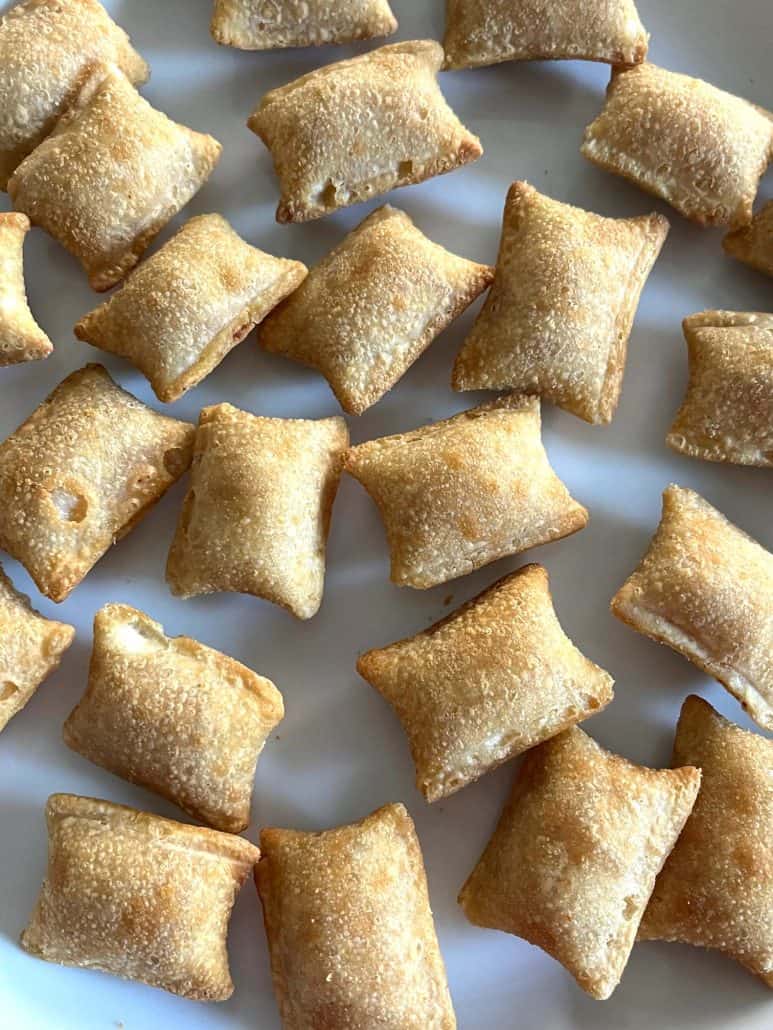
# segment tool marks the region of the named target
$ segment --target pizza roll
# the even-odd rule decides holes
[[[773,277],[773,201],[769,201],[754,217],[749,225],[728,234],[723,241],[723,247],[727,254],[768,275]]]
[[[63,601],[115,541],[126,535],[187,468],[191,460],[194,426],[160,415],[114,384],[102,365],[88,365],[68,376],[0,447],[0,546],[24,565],[42,593],[55,601]]]
[[[267,737],[284,716],[282,696],[272,683],[231,658],[188,637],[168,638],[162,626],[142,612],[123,604],[108,604],[96,613],[88,689],[63,726],[65,743],[88,759],[131,782],[147,787],[178,805],[196,819],[223,831],[238,833],[248,826],[256,764]]]
[[[646,62],[631,68],[613,69],[604,110],[586,130],[581,153],[603,169],[625,177],[644,190],[666,201],[684,216],[702,225],[727,225],[736,229],[752,220],[752,208],[760,180],[773,156],[773,116],[752,104],[691,76],[675,73]]]
[[[699,697],[691,696],[684,702],[677,729],[672,764],[700,766],[703,778],[696,804],[674,849],[659,876],[639,930],[639,939],[676,941],[702,947],[719,949],[737,960],[773,989],[773,862],[770,849],[773,836],[773,742],[730,723]]]
[[[317,70],[266,94],[247,122],[250,129],[260,137],[271,152],[282,193],[276,215],[278,222],[300,222],[316,218],[343,207],[368,200],[397,187],[415,184],[478,159],[483,153],[479,140],[465,128],[445,101],[435,78],[443,59],[442,47],[435,41],[414,41],[395,44]]]
[[[149,78],[149,68],[132,46],[126,33],[114,23],[98,0],[22,0],[0,17],[0,189],[6,189],[9,178],[16,168],[53,129],[58,119],[75,101],[81,87],[96,64],[114,62],[132,83],[141,84]]]
[[[223,1001],[233,993],[226,946],[227,926],[237,893],[259,858],[259,849],[241,837],[184,824],[106,801],[66,794],[51,795],[46,807],[49,842],[48,870],[34,911],[21,939],[22,948],[37,957],[60,964],[98,970],[158,987],[193,1000]]]
[[[627,218],[607,218],[548,198],[526,183],[517,181],[510,187],[505,206],[499,255],[493,287],[457,358],[451,382],[455,390],[504,389],[536,393],[590,423],[609,423],[615,413],[621,392],[628,340],[642,290],[669,231],[667,219],[657,214]]]
[[[37,360],[47,357],[53,350],[53,344],[35,321],[29,308],[25,288],[23,266],[23,243],[30,226],[29,220],[25,215],[14,213],[0,213],[0,367],[27,361]]]
[[[402,804],[389,804],[360,822],[318,833],[266,828],[261,834],[262,858],[256,869],[256,881],[263,908],[274,985],[284,1030],[306,1030],[311,1027],[399,1030],[454,1030],[456,1024],[431,911],[421,850],[411,818]]]
[[[773,731],[773,555],[729,521],[696,492],[673,485],[664,492],[662,521],[642,562],[612,600],[612,613],[637,631],[676,650],[725,686],[761,726]]]
[[[240,343],[277,303],[292,292],[308,273],[304,264],[272,256],[245,243],[221,215],[211,214],[191,218],[173,238],[131,274],[122,289],[76,324],[74,335],[92,345],[127,358],[146,375],[160,401],[173,402],[208,375],[236,345]]]
[[[603,749],[576,726],[527,753],[495,832],[458,898],[471,923],[514,934],[541,948],[563,965],[587,993],[598,1000],[608,999],[621,979],[657,876],[691,812],[700,784],[700,770],[689,766],[672,770],[656,770],[639,766]]]
[[[642,26],[634,0],[520,0],[448,0],[444,46],[446,58],[445,67],[454,69],[485,66],[512,60],[540,60],[577,59],[618,64],[634,64],[643,61],[647,54],[649,35]]]
[[[0,731],[28,702],[38,687],[58,666],[64,653],[72,644],[75,634],[72,626],[45,618],[30,605],[29,598],[15,590],[11,582],[0,567]]]
[[[221,145],[210,136],[193,131],[170,120],[141,96],[115,66],[97,68],[68,113],[61,118],[51,135],[17,168],[7,185],[14,207],[50,233],[83,264],[93,288],[103,292],[116,284],[134,267],[160,230],[168,223],[205,183],[220,156]]]
[[[458,257],[428,239],[402,211],[386,206],[372,213],[319,264],[296,293],[264,322],[258,338],[263,347],[318,369],[326,377],[344,411],[359,415],[385,395],[438,335],[492,282],[493,268]]]
[[[317,613],[323,596],[326,546],[332,508],[349,439],[345,422],[339,416],[318,421],[259,417],[225,403],[202,409],[196,436],[190,488],[186,496],[168,558],[167,579],[174,594],[185,598],[220,590],[252,594],[282,606],[303,620]]]
[[[387,0],[262,0],[215,0],[210,32],[217,43],[245,50],[258,50],[338,44],[390,35],[396,31],[398,24]]]
[[[416,768],[416,786],[430,803],[448,796],[513,757],[601,710],[613,699],[613,678],[579,652],[563,631],[552,605],[547,571],[540,565],[528,565],[500,580],[451,615],[413,637],[361,655],[357,665],[359,673],[391,703],[408,736]]]
[[[586,526],[589,513],[573,499],[550,465],[541,440],[539,399],[510,396],[409,432],[366,442],[349,450],[344,468],[366,488],[378,507],[385,526],[391,554],[391,580],[398,585],[425,589],[467,574],[498,559],[576,532]]]
[[[705,460],[773,468],[773,314],[707,311],[689,317],[682,322],[689,355],[690,377],[685,399],[666,438],[673,450]]]

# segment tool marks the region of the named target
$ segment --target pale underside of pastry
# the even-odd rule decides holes
[[[397,585],[425,589],[469,573],[493,561],[584,529],[589,517],[586,509],[576,502],[551,467],[542,443],[539,398],[509,396],[413,431],[366,442],[348,450],[345,470],[359,480],[378,506],[386,530],[391,556],[391,578]]]
[[[184,502],[167,563],[167,579],[175,596],[187,597],[219,591],[249,593],[283,606],[301,619],[313,617],[321,603],[324,585],[326,544],[332,508],[349,439],[345,422],[339,416],[318,421],[259,417],[224,403],[202,410],[196,436],[190,488]]]
[[[172,403],[207,376],[281,300],[290,294],[308,274],[304,264],[272,256],[246,243],[220,214],[211,214],[191,218],[168,243],[132,272],[121,289],[106,302],[82,318],[75,327],[75,336],[95,346],[128,359],[144,373],[161,401]]]
[[[218,43],[246,50],[262,50],[292,47],[305,47],[344,43],[391,35],[399,26],[387,0],[215,0],[210,33]]]
[[[577,59],[617,64],[634,64],[643,61],[647,53],[649,36],[642,24],[633,0],[496,0],[446,0],[445,68],[478,67],[513,60],[540,60]]]
[[[177,124],[147,102],[115,66],[102,66],[94,70],[78,97],[47,138],[20,164],[7,184],[14,208],[28,215],[33,224],[40,225],[83,264],[93,288],[101,292],[115,285],[134,267],[159,231],[178,213],[207,180],[219,158],[221,146],[214,138]]]
[[[676,650],[725,686],[762,727],[773,731],[773,555],[728,520],[694,491],[672,485],[664,492],[662,521],[642,562],[612,600],[612,613],[637,631]]]
[[[0,546],[24,565],[42,593],[55,601],[63,601],[113,543],[127,534],[190,465],[194,434],[193,425],[160,415],[115,385],[102,366],[88,365],[67,377],[12,435],[0,445]]]
[[[666,438],[671,448],[689,456],[705,460],[773,468],[773,314],[746,312],[707,311],[685,318],[683,327],[688,349],[690,377],[685,398]]]
[[[561,962],[586,992],[598,1000],[608,999],[619,982],[631,952],[638,927],[662,865],[672,849],[693,806],[700,782],[700,771],[690,766],[672,770],[656,770],[639,766],[605,750],[575,726],[527,753],[495,832],[458,898],[471,923],[520,936]]]
[[[454,1030],[456,1024],[431,911],[421,850],[411,818],[401,803],[383,807],[361,822],[318,833],[265,828],[261,834],[262,858],[256,869],[256,881],[263,908],[274,985],[284,1030],[306,1030],[310,1027],[383,1028],[387,1030]]]
[[[58,119],[75,101],[84,82],[96,64],[114,62],[133,84],[144,83],[149,76],[149,68],[132,46],[126,33],[112,21],[102,5],[95,0],[23,0],[0,17],[0,189],[6,190],[9,177],[18,166],[53,129]]]
[[[369,200],[396,187],[410,185],[453,170],[482,156],[480,141],[465,128],[443,98],[436,79],[443,60],[442,46],[435,41],[411,41],[390,45],[352,59],[328,65],[266,94],[247,122],[250,129],[260,137],[271,152],[280,187],[277,221],[296,222],[317,218],[339,208]]]
[[[586,130],[581,153],[603,169],[625,177],[644,190],[667,201],[684,216],[702,225],[729,225],[733,230],[751,222],[753,204],[760,180],[773,156],[773,115],[747,101],[719,89],[699,79],[666,70],[646,62],[631,68],[613,70],[603,111]]]
[[[158,987],[193,1000],[223,1001],[233,994],[226,944],[229,916],[238,891],[259,858],[259,850],[243,838],[176,822],[107,801],[65,794],[51,795],[46,806],[49,841],[48,869],[37,904],[20,942],[26,951],[47,961],[100,971]]]
[[[108,604],[95,614],[94,637],[87,691],[64,725],[64,742],[89,760],[130,781],[145,786],[172,801],[195,818],[219,830],[236,833],[248,826],[256,763],[268,736],[285,714],[280,693],[271,682],[231,658],[188,637],[168,638],[162,626],[142,612],[123,604]]]
[[[524,181],[511,185],[505,204],[501,242],[494,283],[482,309],[454,364],[452,384],[455,390],[506,389],[537,394],[591,423],[609,423],[614,415],[622,387],[628,340],[643,287],[668,234],[669,226],[664,216],[653,214],[629,218],[607,218],[546,197]]]
[[[45,618],[31,606],[29,598],[15,590],[11,582],[0,567],[0,731],[28,702],[38,687],[58,666],[64,653],[72,644],[75,634],[72,626]]]
[[[327,379],[344,411],[359,415],[385,395],[430,344],[491,283],[494,269],[456,256],[428,239],[404,212],[385,206],[372,213],[315,268],[300,288],[263,323],[258,336],[262,347],[318,369]]]
[[[23,264],[23,243],[30,226],[29,219],[24,215],[16,213],[0,213],[0,367],[13,364],[45,358],[53,351],[53,345],[33,317],[29,307],[25,288]]]
[[[773,277],[773,201],[770,201],[756,214],[749,225],[728,234],[723,241],[723,248],[729,255],[763,273]]]
[[[418,789],[430,803],[450,795],[497,766],[604,708],[613,698],[613,678],[580,653],[564,633],[553,609],[547,571],[540,565],[529,565],[507,576],[437,624],[411,638],[363,654],[358,661],[357,670],[393,706],[409,738],[416,769]]]

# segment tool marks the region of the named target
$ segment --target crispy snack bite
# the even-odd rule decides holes
[[[399,26],[387,0],[274,0],[268,5],[262,0],[215,0],[210,29],[215,42],[245,50],[259,50],[339,44],[391,35]]]
[[[256,869],[256,881],[263,908],[274,986],[284,1030],[306,1030],[310,1027],[399,1030],[454,1030],[456,1024],[431,912],[421,850],[411,818],[401,803],[385,806],[358,823],[318,833],[266,828],[261,834],[262,858]]]
[[[770,201],[755,215],[749,225],[728,234],[723,241],[723,248],[727,254],[763,273],[773,277],[773,201]]]
[[[605,750],[575,726],[527,753],[494,834],[458,899],[471,923],[521,936],[559,961],[589,995],[602,1001],[610,997],[621,978],[657,876],[691,812],[700,784],[700,770],[689,766],[672,770],[656,770],[639,766]]]
[[[53,350],[53,344],[35,321],[29,308],[25,289],[23,263],[23,243],[30,226],[29,219],[24,215],[16,213],[0,213],[0,367],[47,357]]]

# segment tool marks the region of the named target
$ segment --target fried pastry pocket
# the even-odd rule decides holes
[[[211,34],[218,43],[246,50],[258,50],[338,44],[390,35],[397,30],[398,23],[387,0],[274,0],[268,9],[264,0],[215,0],[211,24]]]
[[[755,215],[749,225],[728,234],[723,241],[723,248],[727,254],[763,273],[773,277],[773,201],[770,201]]]
[[[35,321],[29,308],[25,289],[23,263],[23,243],[30,226],[29,219],[24,215],[16,213],[0,213],[0,366],[46,358],[53,350],[53,344]]]

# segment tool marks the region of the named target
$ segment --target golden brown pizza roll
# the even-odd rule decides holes
[[[629,179],[640,188],[668,202],[684,216],[703,225],[728,225],[735,229],[750,222],[759,181],[773,155],[773,115],[740,98],[723,91],[699,79],[665,70],[647,62],[631,68],[614,68],[603,112],[586,130],[582,150],[583,155],[602,168]]]
[[[14,207],[48,232],[82,262],[93,288],[102,292],[116,284],[134,267],[159,231],[168,223],[204,184],[219,159],[221,145],[210,136],[193,131],[170,120],[167,116],[151,107],[115,66],[97,68],[70,109],[58,122],[53,132],[20,164],[7,184]]]
[[[628,340],[642,289],[668,234],[668,220],[657,214],[628,218],[608,218],[547,198],[527,183],[517,182],[510,187],[505,206],[499,256],[494,283],[471,332],[460,350],[451,381],[455,390],[504,389],[536,393],[590,423],[610,423],[621,392]]]
[[[674,450],[704,460],[773,468],[773,314],[718,311],[706,311],[684,319],[683,326],[688,348],[690,377],[685,399],[665,440]]]
[[[773,748],[773,742],[730,723],[699,697],[689,696],[683,706],[676,733],[673,765],[699,765],[703,776],[696,804],[676,845],[659,876],[638,933],[639,940],[668,940],[719,950],[736,959],[773,988]]]
[[[479,67],[513,60],[539,60],[578,59],[616,64],[633,64],[643,61],[647,53],[649,36],[642,25],[633,0],[495,0],[447,0],[446,28],[444,42],[447,68]]]
[[[397,30],[398,24],[387,0],[269,0],[215,0],[210,33],[218,43],[246,50],[258,50],[338,44],[390,35]]]
[[[444,58],[441,45],[427,40],[398,43],[321,68],[266,94],[247,122],[250,129],[262,139],[272,154],[281,194],[276,218],[280,222],[300,222],[319,217],[339,208],[369,200],[396,187],[414,184],[474,161],[483,153],[480,141],[463,126],[443,97],[435,78]]]
[[[662,865],[675,844],[693,806],[700,784],[700,770],[689,766],[672,770],[656,770],[639,766],[603,749],[576,726],[527,753],[495,832],[458,898],[472,924],[515,934],[542,949],[563,965],[589,995],[600,1000],[608,999],[619,982],[633,946],[638,927]]]
[[[23,265],[23,243],[30,226],[29,220],[25,215],[14,213],[0,213],[0,367],[47,357],[53,350],[53,344],[35,321],[29,308],[25,289]]]
[[[38,687],[59,664],[64,653],[72,644],[75,634],[72,626],[45,618],[31,606],[28,597],[15,590],[11,582],[0,567],[0,731],[28,702]]]
[[[252,594],[281,605],[303,620],[312,617],[320,607],[324,588],[325,554],[331,513],[349,440],[347,426],[340,416],[319,421],[258,417],[225,403],[203,409],[196,435],[190,488],[186,496],[168,558],[167,579],[175,596],[185,597],[224,590]]]
[[[459,257],[429,240],[404,212],[385,206],[372,213],[335,248],[310,274],[299,290],[265,321],[258,336],[262,347],[318,369],[327,379],[344,411],[359,415],[385,395],[432,342],[491,283],[494,269]]]
[[[292,292],[306,276],[307,268],[300,262],[277,258],[247,244],[219,214],[192,217],[172,239],[131,274],[121,290],[77,323],[74,335],[92,345],[127,358],[146,375],[160,401],[173,402],[207,376],[277,303]]]
[[[637,631],[676,650],[725,686],[761,726],[773,731],[773,555],[728,520],[696,492],[673,485],[664,492],[662,521],[641,563],[612,600],[612,613]]]
[[[114,62],[132,83],[140,84],[149,78],[149,67],[131,45],[127,34],[113,22],[102,5],[95,0],[22,0],[0,17],[0,189],[6,189],[9,178],[16,168],[53,129],[57,120],[75,101],[81,87],[96,64]]]
[[[580,653],[563,631],[552,605],[547,571],[541,565],[528,565],[500,580],[451,615],[413,637],[363,654],[357,664],[358,672],[391,703],[408,736],[416,768],[416,784],[429,803],[448,796],[504,762],[603,709],[613,698],[613,677]]]
[[[349,1030],[454,1030],[456,1023],[434,925],[420,845],[410,816],[402,804],[389,804],[360,822],[318,833],[266,828],[261,834],[262,857],[255,874],[263,909],[275,991],[284,1030],[331,1027]]]
[[[585,527],[589,518],[586,509],[575,501],[551,467],[542,444],[539,399],[509,396],[416,430],[363,443],[348,450],[344,469],[360,481],[377,505],[385,525],[391,556],[391,580],[398,585],[425,589],[469,573],[500,558],[571,534]]]
[[[87,691],[64,725],[64,743],[90,760],[129,781],[145,786],[172,801],[195,818],[220,830],[237,833],[248,826],[255,768],[267,737],[284,716],[282,697],[273,683],[227,656],[188,637],[168,638],[162,626],[142,612],[123,604],[108,604],[95,614],[94,637]]]
[[[101,365],[88,365],[68,376],[0,447],[0,546],[24,565],[42,593],[55,601],[63,601],[115,541],[126,535],[187,468],[191,460],[194,426],[160,415],[117,386]]]
[[[46,807],[49,841],[48,869],[35,909],[20,941],[25,950],[38,957],[59,964],[99,970],[157,987],[193,1000],[223,1001],[233,994],[226,944],[228,922],[237,893],[259,858],[259,849],[241,837],[183,824],[106,801],[66,794],[51,795]]]
[[[749,225],[728,234],[723,241],[724,250],[730,255],[755,269],[773,277],[773,201],[770,201],[756,214]]]

